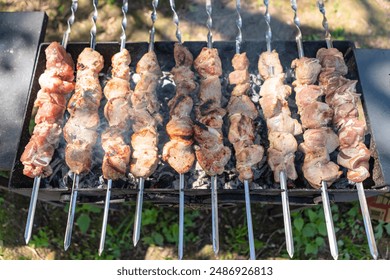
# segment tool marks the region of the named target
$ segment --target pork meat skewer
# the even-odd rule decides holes
[[[45,51],[46,55],[46,70],[39,80],[41,87],[35,104],[39,107],[35,122],[36,126],[33,134],[21,157],[21,161],[24,166],[23,173],[27,176],[34,178],[34,180],[28,213],[24,236],[26,244],[28,244],[31,236],[37,200],[40,186],[41,178],[49,176],[52,172],[49,164],[60,139],[62,122],[66,104],[66,100],[65,96],[74,90],[74,64],[72,59],[66,51],[72,24],[73,25],[78,4],[78,1],[73,0],[71,6],[71,15],[67,20],[68,27],[64,34],[61,45],[55,42],[49,45]]]
[[[175,97],[170,100],[168,104],[170,111],[170,120],[167,125],[166,130],[171,140],[164,145],[162,158],[174,169],[179,173],[179,230],[178,257],[181,261],[183,257],[184,237],[184,192],[185,178],[184,174],[188,172],[194,164],[195,158],[195,154],[193,148],[193,122],[191,118],[191,114],[193,106],[193,102],[191,94],[197,87],[194,81],[194,74],[191,70],[193,62],[193,56],[186,47],[182,45],[181,34],[179,27],[179,19],[175,9],[175,4],[174,0],[170,0],[170,5],[173,12],[173,20],[176,25],[176,36],[178,41],[174,46],[174,56],[176,66],[171,70],[176,87],[176,92]]]
[[[232,60],[234,71],[229,76],[229,83],[235,86],[227,107],[227,111],[230,120],[229,135],[228,139],[233,144],[236,158],[236,168],[239,173],[239,180],[244,182],[245,200],[246,207],[247,223],[250,258],[252,260],[256,259],[252,221],[249,186],[249,181],[253,181],[253,174],[252,167],[263,159],[264,150],[262,146],[254,144],[254,128],[253,121],[258,116],[258,112],[255,106],[246,93],[250,89],[249,78],[249,61],[245,52],[240,54],[242,39],[241,26],[242,28],[242,21],[240,13],[241,4],[240,0],[236,0],[236,6],[237,18],[236,22],[238,30],[238,34],[236,38],[236,53]]]
[[[321,194],[322,198],[329,243],[332,257],[338,259],[338,250],[337,243],[327,188],[327,182],[322,178],[329,178],[329,174],[322,170],[326,168],[330,173],[335,175],[331,179],[330,184],[341,175],[337,165],[327,159],[331,149],[327,149],[326,144],[322,144],[320,149],[317,148],[313,149],[310,145],[304,146],[305,158],[303,169],[305,176],[313,187],[319,187],[310,180],[308,174],[312,167],[315,172],[321,172],[320,176],[321,180]],[[305,57],[302,42],[302,34],[300,28],[300,22],[297,13],[297,4],[296,0],[290,0],[291,6],[294,12],[294,22],[298,32],[296,37],[299,59],[292,61],[292,67],[295,68],[296,80],[294,83],[297,95],[303,95],[297,87],[308,85],[308,87],[316,82],[320,67],[317,60]],[[329,123],[329,117],[333,112],[325,103],[319,102],[314,98],[309,106],[301,107],[297,100],[298,109],[301,116],[302,124],[302,128],[318,128]],[[310,117],[319,117],[319,127],[314,127],[305,123],[305,119],[309,121]],[[315,141],[310,141],[306,140],[303,144],[311,144]],[[304,112],[309,112],[306,116]]]
[[[287,184],[287,178],[295,180],[297,176],[294,164],[295,153],[297,149],[297,143],[294,136],[301,133],[301,128],[298,122],[290,117],[291,113],[286,100],[291,91],[290,87],[286,86],[283,81],[285,76],[277,52],[272,50],[271,44],[272,34],[270,24],[270,16],[268,9],[269,1],[263,1],[266,7],[265,18],[268,27],[266,33],[267,51],[262,53],[259,59],[258,66],[259,72],[264,82],[261,92],[262,97],[260,104],[267,120],[268,130],[268,136],[270,143],[270,148],[268,151],[268,162],[274,172],[275,181],[279,182],[282,190],[281,195],[284,223],[286,243],[286,248],[289,255],[292,259],[294,252],[294,246],[292,233]],[[281,141],[285,143],[284,147],[276,143]]]
[[[211,0],[206,0],[206,11],[208,15],[207,25],[208,29],[207,42],[207,47],[204,47],[194,62],[194,66],[201,79],[199,94],[199,103],[196,107],[196,115],[197,121],[194,126],[194,137],[196,141],[195,150],[196,157],[199,164],[207,175],[211,176],[211,197],[212,219],[212,229],[213,249],[216,255],[219,250],[218,210],[217,185],[217,175],[223,174],[224,168],[231,156],[231,150],[223,145],[223,137],[222,130],[223,118],[226,113],[225,109],[221,108],[221,97],[222,99],[221,84],[219,78],[222,74],[222,65],[217,49],[212,48],[212,31],[211,33],[212,22],[211,13],[212,11]]]
[[[327,18],[326,18],[324,2],[322,0],[318,0],[317,4],[320,11],[323,15],[323,20],[322,24],[325,31],[325,38],[327,49],[321,49],[317,54],[318,59],[322,56],[324,58],[319,60],[323,67],[322,72],[332,71],[334,73],[339,73],[339,75],[334,75],[334,80],[337,80],[337,76],[341,77],[343,74],[347,74],[348,69],[345,64],[342,55],[338,50],[334,49],[329,30]],[[378,252],[369,212],[365,195],[363,184],[364,176],[358,180],[352,180],[356,185],[362,214],[370,252],[374,259],[378,259]],[[344,133],[351,130],[357,139],[362,140],[364,128],[364,122],[355,121],[355,118],[352,118],[352,121],[346,122],[344,127],[339,130],[339,141],[345,146],[346,142],[351,142],[343,140],[350,133]],[[330,104],[336,105],[336,102],[331,102],[333,98],[327,98]],[[326,60],[333,61],[333,64],[324,63]],[[346,79],[343,82],[348,83]],[[362,130],[362,133],[357,132]],[[360,136],[356,135],[360,134]]]
[[[139,188],[137,196],[135,218],[133,236],[133,243],[135,247],[138,242],[140,237],[143,197],[145,179],[151,175],[156,169],[159,161],[157,144],[158,140],[157,126],[162,120],[159,114],[159,104],[157,100],[156,91],[159,80],[162,74],[154,49],[155,22],[157,18],[157,10],[158,0],[152,0],[153,11],[151,16],[152,22],[152,26],[150,34],[149,50],[139,61],[136,68],[136,72],[140,74],[141,79],[137,84],[131,98],[132,108],[133,134],[131,138],[131,144],[133,151],[130,163],[130,172],[137,178],[139,178]]]
[[[129,66],[130,62],[130,53],[125,49],[126,35],[126,28],[127,22],[126,15],[128,8],[128,0],[123,0],[122,9],[123,17],[121,26],[122,32],[120,39],[120,51],[112,57],[112,79],[106,85],[104,89],[104,93],[108,101],[105,107],[105,115],[109,123],[109,127],[102,136],[102,141],[105,152],[102,169],[103,169],[103,178],[108,179],[103,218],[101,235],[99,247],[99,256],[103,252],[106,232],[112,185],[112,181],[124,177],[130,158],[130,146],[125,142],[123,133],[131,128],[129,127],[130,93],[130,70]]]
[[[67,108],[70,116],[64,127],[64,138],[67,143],[65,151],[65,160],[73,175],[73,180],[69,210],[64,242],[64,249],[67,250],[70,245],[80,178],[80,174],[90,171],[92,163],[92,150],[98,138],[97,129],[99,123],[99,119],[98,110],[102,96],[102,91],[98,76],[99,72],[103,69],[104,61],[102,56],[95,50],[96,40],[96,22],[98,13],[97,8],[98,0],[93,0],[94,11],[92,17],[91,40],[89,48],[85,48],[80,54],[77,61],[77,73],[75,91],[68,103]]]

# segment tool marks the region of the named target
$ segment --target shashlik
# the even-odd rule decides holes
[[[38,93],[34,106],[39,108],[35,117],[35,124],[33,134],[20,159],[24,166],[23,174],[32,178],[39,176],[44,177],[51,175],[52,171],[50,164],[52,158],[55,150],[59,142],[62,129],[63,115],[66,108],[66,96],[74,90],[74,64],[72,58],[58,42],[53,42],[45,49],[46,61],[46,71],[40,76],[39,81],[41,88]]]
[[[218,50],[214,48],[208,48],[204,47],[194,62],[194,66],[201,78],[199,94],[199,103],[195,109],[197,121],[194,125],[194,138],[197,144],[194,148],[197,160],[202,169],[210,176],[222,174],[225,166],[231,157],[231,150],[223,144],[223,137],[222,130],[223,118],[226,113],[225,109],[221,108],[221,99],[222,97],[221,86],[219,78],[222,74],[222,65],[218,54]]]
[[[325,100],[334,111],[333,124],[338,133],[339,142],[340,142],[339,152],[337,160],[339,164],[348,169],[347,178],[353,182],[362,182],[370,176],[369,169],[369,161],[371,154],[369,150],[364,143],[365,130],[366,130],[365,122],[359,118],[358,104],[359,96],[356,92],[356,85],[357,81],[347,79],[342,76],[347,74],[348,70],[341,52],[334,48],[325,49],[321,48],[317,53],[317,57],[322,67],[319,79],[319,85],[323,88],[326,98]]]
[[[98,76],[103,67],[104,63],[103,56],[91,48],[85,48],[80,54],[77,61],[77,73],[75,91],[68,103],[67,110],[71,114],[64,128],[64,137],[67,144],[65,151],[65,159],[68,166],[73,173],[80,174],[84,172],[88,172],[91,168],[92,160],[92,150],[97,140],[98,134],[97,129],[100,122],[98,112],[102,95],[102,90]]]
[[[263,159],[264,150],[262,146],[254,144],[255,135],[254,134],[254,126],[253,121],[259,114],[255,106],[247,94],[247,88],[249,88],[249,61],[245,53],[240,54],[236,54],[232,60],[234,71],[229,74],[229,83],[239,88],[232,91],[235,92],[231,97],[227,106],[227,111],[229,116],[230,124],[228,138],[233,145],[235,151],[236,163],[236,168],[239,173],[239,179],[242,181],[248,180],[253,180],[253,174],[252,167]]]
[[[275,182],[280,182],[280,172],[285,172],[288,178],[294,180],[298,177],[294,163],[295,155],[298,145],[294,135],[298,135],[302,133],[302,128],[297,120],[291,117],[291,113],[287,103],[287,99],[291,93],[291,89],[288,85],[284,84],[284,76],[277,51],[265,52],[261,54],[258,66],[261,77],[265,79],[260,91],[261,98],[259,102],[267,122],[269,146],[267,153],[268,163],[271,169],[274,173],[274,178]]]
[[[333,111],[326,103],[319,101],[323,94],[322,89],[315,84],[321,68],[318,59],[303,57],[293,61],[292,66],[295,70],[296,79],[293,83],[297,101],[298,111],[302,123],[302,127],[306,129],[303,136],[304,142],[300,144],[299,148],[305,155],[304,162],[302,168],[304,176],[311,186],[315,188],[320,188],[323,181],[330,185],[341,176],[341,172],[338,165],[330,160],[329,154],[333,152],[338,147],[339,143],[337,136],[331,128],[327,127],[331,122],[334,115]]]
[[[130,146],[125,141],[124,133],[128,132],[130,128],[130,99],[131,93],[129,79],[130,81],[130,70],[129,65],[131,61],[129,52],[125,49],[123,49],[112,57],[112,77],[107,83],[104,88],[104,94],[107,100],[104,110],[104,114],[109,124],[108,128],[102,135],[102,146],[105,152],[102,166],[103,178],[115,180],[124,177],[130,160]]]
[[[194,73],[190,70],[193,62],[193,57],[189,50],[181,44],[176,43],[174,47],[174,54],[176,66],[171,70],[176,87],[176,94],[174,98],[169,101],[168,105],[170,109],[170,120],[166,127],[167,132],[170,138],[170,141],[164,145],[162,157],[164,161],[168,162],[171,167],[176,170],[179,174],[183,174],[189,171],[195,160],[195,155],[192,147],[193,141],[193,122],[191,118],[191,114],[193,106],[193,100],[190,94],[195,90],[197,86],[194,80]]]
[[[134,90],[131,96],[131,102],[132,108],[131,113],[133,133],[131,137],[132,156],[130,162],[130,171],[135,177],[142,178],[147,178],[156,170],[159,161],[157,144],[158,140],[157,126],[162,120],[158,110],[160,106],[157,99],[156,91],[159,80],[162,74],[156,55],[154,51],[149,51],[141,58],[136,67],[136,71],[141,77]]]

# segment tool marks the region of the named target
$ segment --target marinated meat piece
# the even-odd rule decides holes
[[[73,144],[67,144],[65,151],[65,161],[68,166],[74,173],[79,174],[90,171],[92,162],[92,148],[90,143],[84,143],[76,142]]]
[[[66,100],[65,95],[48,92],[44,89],[41,89],[38,91],[37,98],[34,103],[34,106],[37,107],[41,107],[46,103],[51,103],[63,108],[64,111],[66,108]]]
[[[171,140],[174,140],[180,142],[184,145],[192,145],[193,141],[193,125],[192,121],[189,117],[181,118],[177,118],[175,115],[168,123],[166,127],[167,132]]]
[[[346,103],[334,108],[336,109],[335,110],[333,118],[333,122],[337,128],[341,127],[347,122],[351,119],[359,117],[358,116],[358,111],[355,105],[351,103]]]
[[[158,76],[158,77],[162,76],[161,68],[160,68],[156,54],[154,51],[149,51],[149,52],[143,55],[137,64],[136,68],[136,72],[142,75],[149,75]]]
[[[105,106],[104,111],[105,118],[106,118],[109,124],[109,126],[117,126],[126,129],[130,126],[128,124],[130,117],[130,106],[129,101],[124,98],[116,98],[112,99],[109,99]]]
[[[234,69],[234,71],[229,74],[229,82],[231,85],[244,84],[249,82],[249,73],[248,69],[249,65],[249,61],[247,58],[246,53],[243,53],[239,54],[235,54],[235,55],[232,60],[232,64]]]
[[[215,107],[221,107],[221,100],[222,96],[221,89],[221,85],[218,77],[216,76],[211,76],[202,80],[202,82],[200,86],[199,97],[200,103],[203,105],[199,105],[207,108],[212,106]]]
[[[224,166],[226,165],[229,160],[231,156],[231,152],[229,148],[222,145],[223,144],[219,144],[210,149],[208,149],[202,146],[194,145],[195,152],[198,162],[204,171],[210,176],[214,176],[222,174],[224,170]]]
[[[311,104],[316,102],[319,101],[320,97],[324,95],[324,94],[320,86],[314,85],[303,85],[305,86],[297,87],[295,89],[296,95],[295,100],[298,107],[298,113],[301,113],[303,109]]]
[[[250,118],[244,115],[239,114],[235,114],[230,117],[230,124],[228,138],[230,142],[234,145],[238,142],[248,141],[253,142],[255,138],[254,133],[254,129],[253,120]]]
[[[192,67],[193,61],[193,56],[191,52],[184,46],[182,44],[176,43],[174,46],[174,54],[175,64],[176,64],[175,68],[182,66],[188,69],[189,69]]]
[[[267,119],[267,126],[269,131],[272,132],[286,132],[294,135],[298,135],[302,133],[302,128],[298,121],[294,119],[289,115],[285,113],[282,113],[269,119]]]
[[[130,160],[130,147],[125,142],[122,134],[123,132],[116,128],[108,128],[102,135],[102,146],[105,152],[102,165],[103,176],[105,179],[109,179],[116,180],[125,177],[127,166]]]
[[[104,94],[107,99],[122,98],[127,98],[130,94],[131,92],[130,87],[129,80],[118,78],[114,76],[111,80],[108,81],[104,88]]]
[[[359,143],[364,141],[365,131],[365,124],[364,122],[354,118],[348,120],[339,131],[339,135],[340,147],[341,149],[350,147],[354,147],[358,146]]]
[[[298,178],[295,167],[294,163],[295,155],[294,153],[284,154],[276,149],[270,148],[268,150],[268,163],[270,167],[274,174],[274,178],[275,182],[279,183],[280,181],[280,174],[282,171],[286,173],[286,176],[292,180],[294,180]]]
[[[260,94],[262,96],[271,95],[279,99],[287,99],[291,93],[291,87],[287,85],[284,84],[284,76],[285,75],[281,74],[268,79],[267,79],[261,87]]]
[[[231,93],[232,96],[240,96],[247,93],[250,88],[250,84],[248,83],[244,83],[246,84],[242,84],[236,85]]]
[[[79,76],[90,75],[97,76],[99,72],[103,69],[104,65],[104,60],[102,55],[96,51],[91,48],[85,48],[80,54],[77,61],[77,78],[76,83],[78,82]],[[85,74],[83,72],[90,72]]]
[[[317,150],[315,149],[326,147],[327,151],[329,154],[336,150],[338,148],[339,144],[339,139],[337,135],[331,128],[327,127],[319,127],[321,128],[313,129],[309,129],[305,131],[303,135],[304,141],[305,142],[300,145],[305,146],[305,150]]]
[[[218,77],[222,75],[222,65],[221,61],[219,57],[218,50],[214,48],[208,48],[204,47],[194,62],[194,66],[196,70],[201,77],[205,79],[206,78],[212,76]]]
[[[180,94],[176,94],[174,98],[171,99],[168,103],[168,105],[170,109],[170,114],[171,116],[182,117],[190,117],[193,107],[193,99],[188,95]]]
[[[63,46],[57,42],[53,42],[45,49],[46,63],[46,69],[50,69],[52,71],[58,76],[59,76],[61,80],[71,82],[74,80],[74,68],[75,66],[72,58],[69,53],[67,53]]]
[[[45,70],[45,72],[40,76],[38,80],[41,88],[44,88],[46,92],[54,93],[59,94],[63,94],[65,95],[73,91],[75,85],[73,81],[70,81],[62,80],[60,76],[57,76],[55,70]]]
[[[292,61],[291,68],[295,69],[295,73],[296,81],[293,82],[293,85],[296,86],[307,84],[307,85],[314,84],[317,80],[317,78],[321,70],[321,65],[319,64],[319,60],[314,58],[302,57],[303,58],[296,59]]]
[[[332,161],[319,159],[318,161],[311,161],[308,163],[304,162],[302,169],[306,180],[308,181],[311,186],[318,189],[322,187],[322,181],[325,181],[329,185],[333,184],[341,175],[343,173],[339,170],[339,166]]]
[[[257,118],[259,114],[254,104],[251,100],[247,95],[243,95],[241,96],[233,96],[231,97],[227,106],[228,113],[229,115],[240,114],[244,115],[248,117],[253,120]]]
[[[175,140],[171,140],[164,146],[163,150],[162,159],[168,163],[174,170],[180,174],[183,174],[189,171],[193,165],[195,160],[195,156],[194,151],[191,145],[187,145],[179,141]]]
[[[270,148],[275,149],[283,154],[295,153],[297,150],[298,146],[297,142],[295,138],[291,133],[281,132],[270,132],[268,136],[268,138],[270,142]]]
[[[264,52],[260,55],[258,63],[258,69],[261,76],[263,80],[267,80],[273,76],[276,75],[282,74],[283,70],[282,66],[280,62],[278,53],[274,50],[271,52]],[[273,69],[273,73],[271,73],[271,66]]]
[[[350,181],[358,183],[358,182],[362,182],[366,179],[370,177],[370,175],[369,171],[366,167],[362,166],[360,166],[353,170],[348,170],[347,175],[347,177]]]
[[[129,81],[130,79],[130,70],[129,65],[131,62],[131,58],[129,53],[127,49],[124,48],[119,52],[114,55],[111,60],[112,64],[112,68],[111,72],[113,77],[117,78],[124,81]]]
[[[287,101],[283,99],[280,99],[272,95],[267,94],[261,98],[259,102],[262,108],[265,119],[269,119],[278,115],[283,114],[290,116],[291,114],[290,110],[289,110]]]
[[[316,101],[304,107],[300,114],[301,115],[302,127],[305,128],[319,128],[323,126],[327,126],[332,120],[333,114],[333,110],[325,103]]]
[[[264,149],[262,146],[253,144],[248,144],[241,142],[239,142],[243,145],[235,145],[236,157],[236,168],[239,173],[239,180],[243,181],[248,180],[253,180],[253,173],[252,168],[258,163],[262,160],[264,153]]]
[[[157,143],[158,139],[157,134],[154,128],[145,128],[139,131],[134,133],[131,138],[131,143],[133,151],[130,163],[130,172],[136,177],[148,178],[156,169],[159,161],[158,156]]]
[[[335,48],[322,48],[317,51],[317,55],[316,56],[319,61],[319,62],[323,68],[333,68],[335,72],[339,73],[339,75],[346,75],[348,72],[348,68],[345,63],[343,55],[340,51]]]
[[[368,162],[370,158],[371,154],[370,152],[364,144],[360,142],[356,147],[351,147],[340,149],[337,160],[339,164],[351,170],[354,170],[361,166],[365,167],[368,171],[369,166]]]

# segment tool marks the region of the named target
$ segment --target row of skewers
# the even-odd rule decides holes
[[[72,1],[71,14],[62,45],[55,42],[46,48],[46,70],[39,79],[41,89],[35,102],[38,110],[34,132],[21,158],[25,175],[35,178],[25,235],[26,243],[30,239],[40,180],[51,174],[50,162],[62,133],[66,142],[65,160],[73,177],[73,183],[64,246],[66,251],[70,244],[80,177],[91,169],[92,150],[98,138],[99,117],[98,112],[103,93],[107,101],[103,111],[109,127],[101,134],[101,141],[104,152],[102,167],[103,178],[107,180],[106,196],[99,254],[103,252],[112,181],[125,177],[128,170],[139,181],[133,236],[135,246],[140,236],[143,194],[145,181],[156,169],[159,161],[158,150],[158,126],[163,123],[156,91],[162,74],[154,48],[154,38],[158,1],[152,0],[152,25],[148,52],[137,63],[136,72],[141,76],[133,91],[130,86],[130,55],[125,46],[126,17],[128,2],[124,0],[122,8],[123,15],[120,51],[112,57],[111,78],[102,90],[99,78],[104,62],[103,57],[95,50],[96,40],[97,0],[93,0],[94,11],[90,47],[83,50],[78,57],[76,66],[77,74],[75,83],[73,59],[65,51],[78,1]],[[293,91],[285,82],[285,76],[277,52],[271,48],[272,34],[268,9],[269,1],[264,1],[268,28],[266,35],[267,51],[261,54],[258,63],[259,73],[263,82],[260,93],[260,105],[267,124],[269,145],[267,152],[268,163],[274,173],[274,180],[281,188],[287,251],[292,258],[294,251],[288,198],[287,179],[297,180],[294,159],[298,148],[305,153],[303,172],[310,185],[321,190],[332,256],[336,259],[338,254],[327,189],[341,174],[338,165],[329,159],[329,154],[339,148],[338,163],[348,169],[348,179],[357,184],[367,234],[372,255],[377,258],[377,251],[366,204],[362,182],[369,176],[368,167],[369,151],[364,144],[365,124],[359,119],[356,107],[359,99],[355,91],[356,81],[351,81],[343,77],[348,71],[341,53],[332,47],[322,0],[317,2],[323,15],[328,49],[319,50],[316,58],[304,57],[296,1],[291,0],[291,6],[295,13],[294,21],[298,31],[297,42],[299,58],[291,62],[295,72],[294,88],[300,121],[291,117],[287,100]],[[212,6],[210,0],[206,0],[207,24],[208,29],[207,44],[195,60],[189,50],[182,44],[178,18],[174,1],[170,0],[176,26],[177,42],[174,47],[175,66],[171,71],[176,88],[175,96],[168,103],[170,115],[166,128],[170,141],[163,146],[162,158],[180,175],[179,198],[179,259],[183,257],[185,173],[189,171],[196,161],[211,179],[211,188],[213,248],[215,253],[219,252],[217,177],[223,173],[226,164],[234,153],[238,177],[244,184],[247,215],[248,235],[251,260],[256,258],[251,216],[249,186],[253,176],[253,169],[262,159],[265,153],[264,148],[255,141],[254,120],[260,115],[255,105],[247,94],[250,87],[249,70],[249,61],[245,53],[240,52],[242,39],[241,30],[240,1],[236,0],[238,34],[236,40],[236,54],[231,61],[234,71],[229,74],[228,79],[233,88],[227,108],[221,106],[222,92],[220,78],[223,72],[218,50],[213,48],[212,33]],[[228,139],[235,151],[224,145],[222,126],[226,114],[229,120]],[[303,133],[304,142],[298,146],[295,136]],[[63,118],[66,109],[70,116],[63,126]],[[192,66],[201,79],[198,86]],[[66,101],[72,90],[74,94]],[[321,101],[324,94],[326,103]],[[197,93],[197,103],[193,98]]]

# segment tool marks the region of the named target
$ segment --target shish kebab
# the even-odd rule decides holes
[[[302,130],[301,126],[297,120],[292,118],[287,99],[291,93],[291,87],[284,83],[285,75],[277,52],[271,48],[271,41],[272,35],[270,25],[270,16],[268,10],[269,1],[264,1],[266,8],[265,18],[268,26],[266,34],[267,50],[260,55],[258,63],[259,74],[264,81],[260,91],[260,105],[267,123],[268,133],[268,138],[270,145],[267,152],[268,156],[268,163],[274,173],[274,181],[280,184],[282,191],[281,193],[286,242],[286,248],[291,259],[294,253],[294,246],[292,234],[291,219],[289,205],[287,183],[287,178],[294,180],[298,178],[294,163],[295,156],[298,146],[295,136],[301,134]]]
[[[99,256],[103,252],[105,239],[112,184],[112,180],[115,180],[126,177],[127,168],[129,164],[131,151],[129,144],[126,141],[125,133],[126,135],[130,129],[130,97],[132,92],[130,88],[130,69],[129,65],[131,61],[130,55],[128,51],[125,47],[126,39],[126,28],[127,22],[126,15],[128,8],[128,0],[123,0],[122,9],[123,17],[121,25],[122,31],[120,39],[120,51],[113,56],[111,60],[112,64],[112,77],[107,83],[104,88],[104,94],[107,100],[104,110],[104,114],[109,126],[102,135],[101,139],[103,148],[105,153],[103,158],[102,169],[104,179],[108,179],[106,194],[102,227],[99,249]]]
[[[305,57],[302,42],[302,34],[300,28],[300,22],[297,13],[297,5],[296,0],[290,0],[291,6],[294,12],[294,22],[298,32],[296,38],[299,58],[292,61],[291,67],[295,70],[295,80],[293,84],[296,95],[297,108],[301,118],[302,126],[305,130],[303,137],[305,141],[298,147],[305,153],[304,163],[302,168],[304,176],[311,186],[317,189],[321,187],[321,193],[331,254],[334,259],[338,259],[338,250],[327,188],[328,184],[332,184],[341,174],[340,167],[329,159],[329,154],[333,152],[338,146],[338,140],[337,136],[331,128],[326,126],[330,124],[333,115],[333,111],[326,103],[319,101],[323,94],[321,88],[315,85],[321,66],[318,59]]]
[[[152,0],[153,12],[151,13],[152,25],[150,36],[149,49],[147,53],[143,55],[137,64],[136,71],[141,76],[141,80],[137,84],[131,96],[132,112],[131,114],[133,135],[131,137],[132,154],[130,162],[130,171],[133,176],[139,179],[139,188],[137,196],[133,236],[133,243],[135,247],[138,242],[140,237],[142,210],[144,186],[145,179],[151,175],[156,169],[159,161],[158,152],[158,137],[157,126],[162,123],[162,118],[159,112],[160,106],[157,99],[156,90],[162,73],[154,50],[155,22],[157,18],[157,14],[156,9],[158,4],[157,0]]]
[[[173,12],[173,19],[176,26],[176,36],[178,41],[174,46],[174,52],[175,66],[171,71],[176,88],[175,96],[168,102],[170,113],[170,120],[166,126],[166,130],[171,140],[165,144],[163,148],[162,159],[168,163],[175,171],[179,173],[179,230],[178,257],[181,261],[183,257],[184,237],[184,174],[188,172],[194,164],[195,158],[195,154],[193,148],[193,122],[191,118],[191,114],[193,107],[193,100],[191,94],[198,87],[194,80],[195,76],[191,69],[193,62],[193,57],[191,53],[186,47],[182,45],[181,34],[179,27],[179,19],[175,9],[175,4],[174,0],[170,0],[171,8]]]
[[[240,13],[241,4],[240,0],[236,0],[236,5],[238,34],[236,38],[236,53],[232,60],[232,64],[234,71],[229,74],[229,84],[234,85],[230,99],[227,108],[230,124],[228,138],[233,145],[236,159],[236,168],[239,173],[239,180],[244,182],[247,221],[248,237],[250,253],[250,260],[256,259],[256,255],[254,241],[250,200],[249,185],[249,181],[253,181],[253,174],[252,167],[262,160],[264,153],[264,148],[260,145],[254,144],[255,135],[254,132],[254,120],[258,117],[259,113],[254,104],[251,100],[247,93],[250,87],[249,80],[249,61],[245,52],[240,54],[242,39],[241,26],[242,28],[242,21]]]
[[[348,169],[347,178],[356,185],[362,214],[370,252],[374,259],[378,259],[378,252],[372,226],[369,212],[362,182],[370,176],[368,169],[368,161],[370,157],[370,153],[363,143],[366,128],[364,116],[359,116],[359,112],[356,108],[359,102],[359,96],[356,92],[355,88],[357,81],[352,81],[342,77],[348,73],[348,68],[345,63],[341,52],[334,48],[328,26],[328,22],[326,17],[324,4],[322,0],[318,0],[317,4],[320,11],[323,15],[323,20],[322,24],[325,30],[325,39],[327,48],[322,48],[316,53],[322,67],[319,77],[319,84],[324,91],[326,101],[334,111],[333,123],[338,133],[340,145],[340,153],[338,159],[338,163]]]
[[[196,121],[194,127],[194,136],[196,143],[195,147],[195,152],[198,163],[207,175],[211,176],[211,197],[212,219],[212,233],[213,249],[216,255],[219,251],[218,209],[217,186],[217,175],[223,174],[224,168],[231,156],[231,150],[223,144],[223,135],[222,130],[223,120],[226,110],[221,107],[221,100],[222,96],[221,85],[219,78],[222,74],[222,64],[218,54],[218,50],[212,47],[212,20],[211,15],[212,11],[211,0],[206,0],[206,11],[208,16],[207,25],[208,29],[207,42],[207,47],[204,47],[194,62],[194,66],[201,79],[199,94],[199,104],[195,106]]]
[[[102,95],[102,89],[99,80],[99,72],[103,69],[104,63],[103,55],[94,50],[96,45],[96,22],[98,13],[97,8],[98,0],[93,0],[94,11],[92,17],[93,25],[90,32],[91,36],[90,47],[85,48],[78,57],[77,62],[77,73],[75,91],[68,103],[67,108],[70,116],[64,127],[64,138],[67,143],[65,151],[65,161],[73,175],[73,181],[64,244],[65,251],[70,247],[79,184],[80,175],[90,171],[92,164],[92,151],[96,143],[98,136],[97,128],[100,122],[98,112]]]
[[[34,104],[38,109],[35,119],[36,126],[34,128],[33,134],[20,159],[24,166],[23,174],[34,179],[34,180],[24,237],[27,245],[30,240],[38,195],[41,179],[49,176],[53,173],[50,164],[55,150],[58,145],[62,131],[63,117],[66,107],[66,103],[67,95],[74,90],[74,63],[70,55],[66,53],[66,49],[78,4],[78,1],[73,0],[71,6],[71,15],[68,19],[67,23],[68,27],[64,34],[61,45],[57,42],[52,43],[45,49],[46,59],[46,68],[44,73],[40,76],[39,81],[41,88]]]

